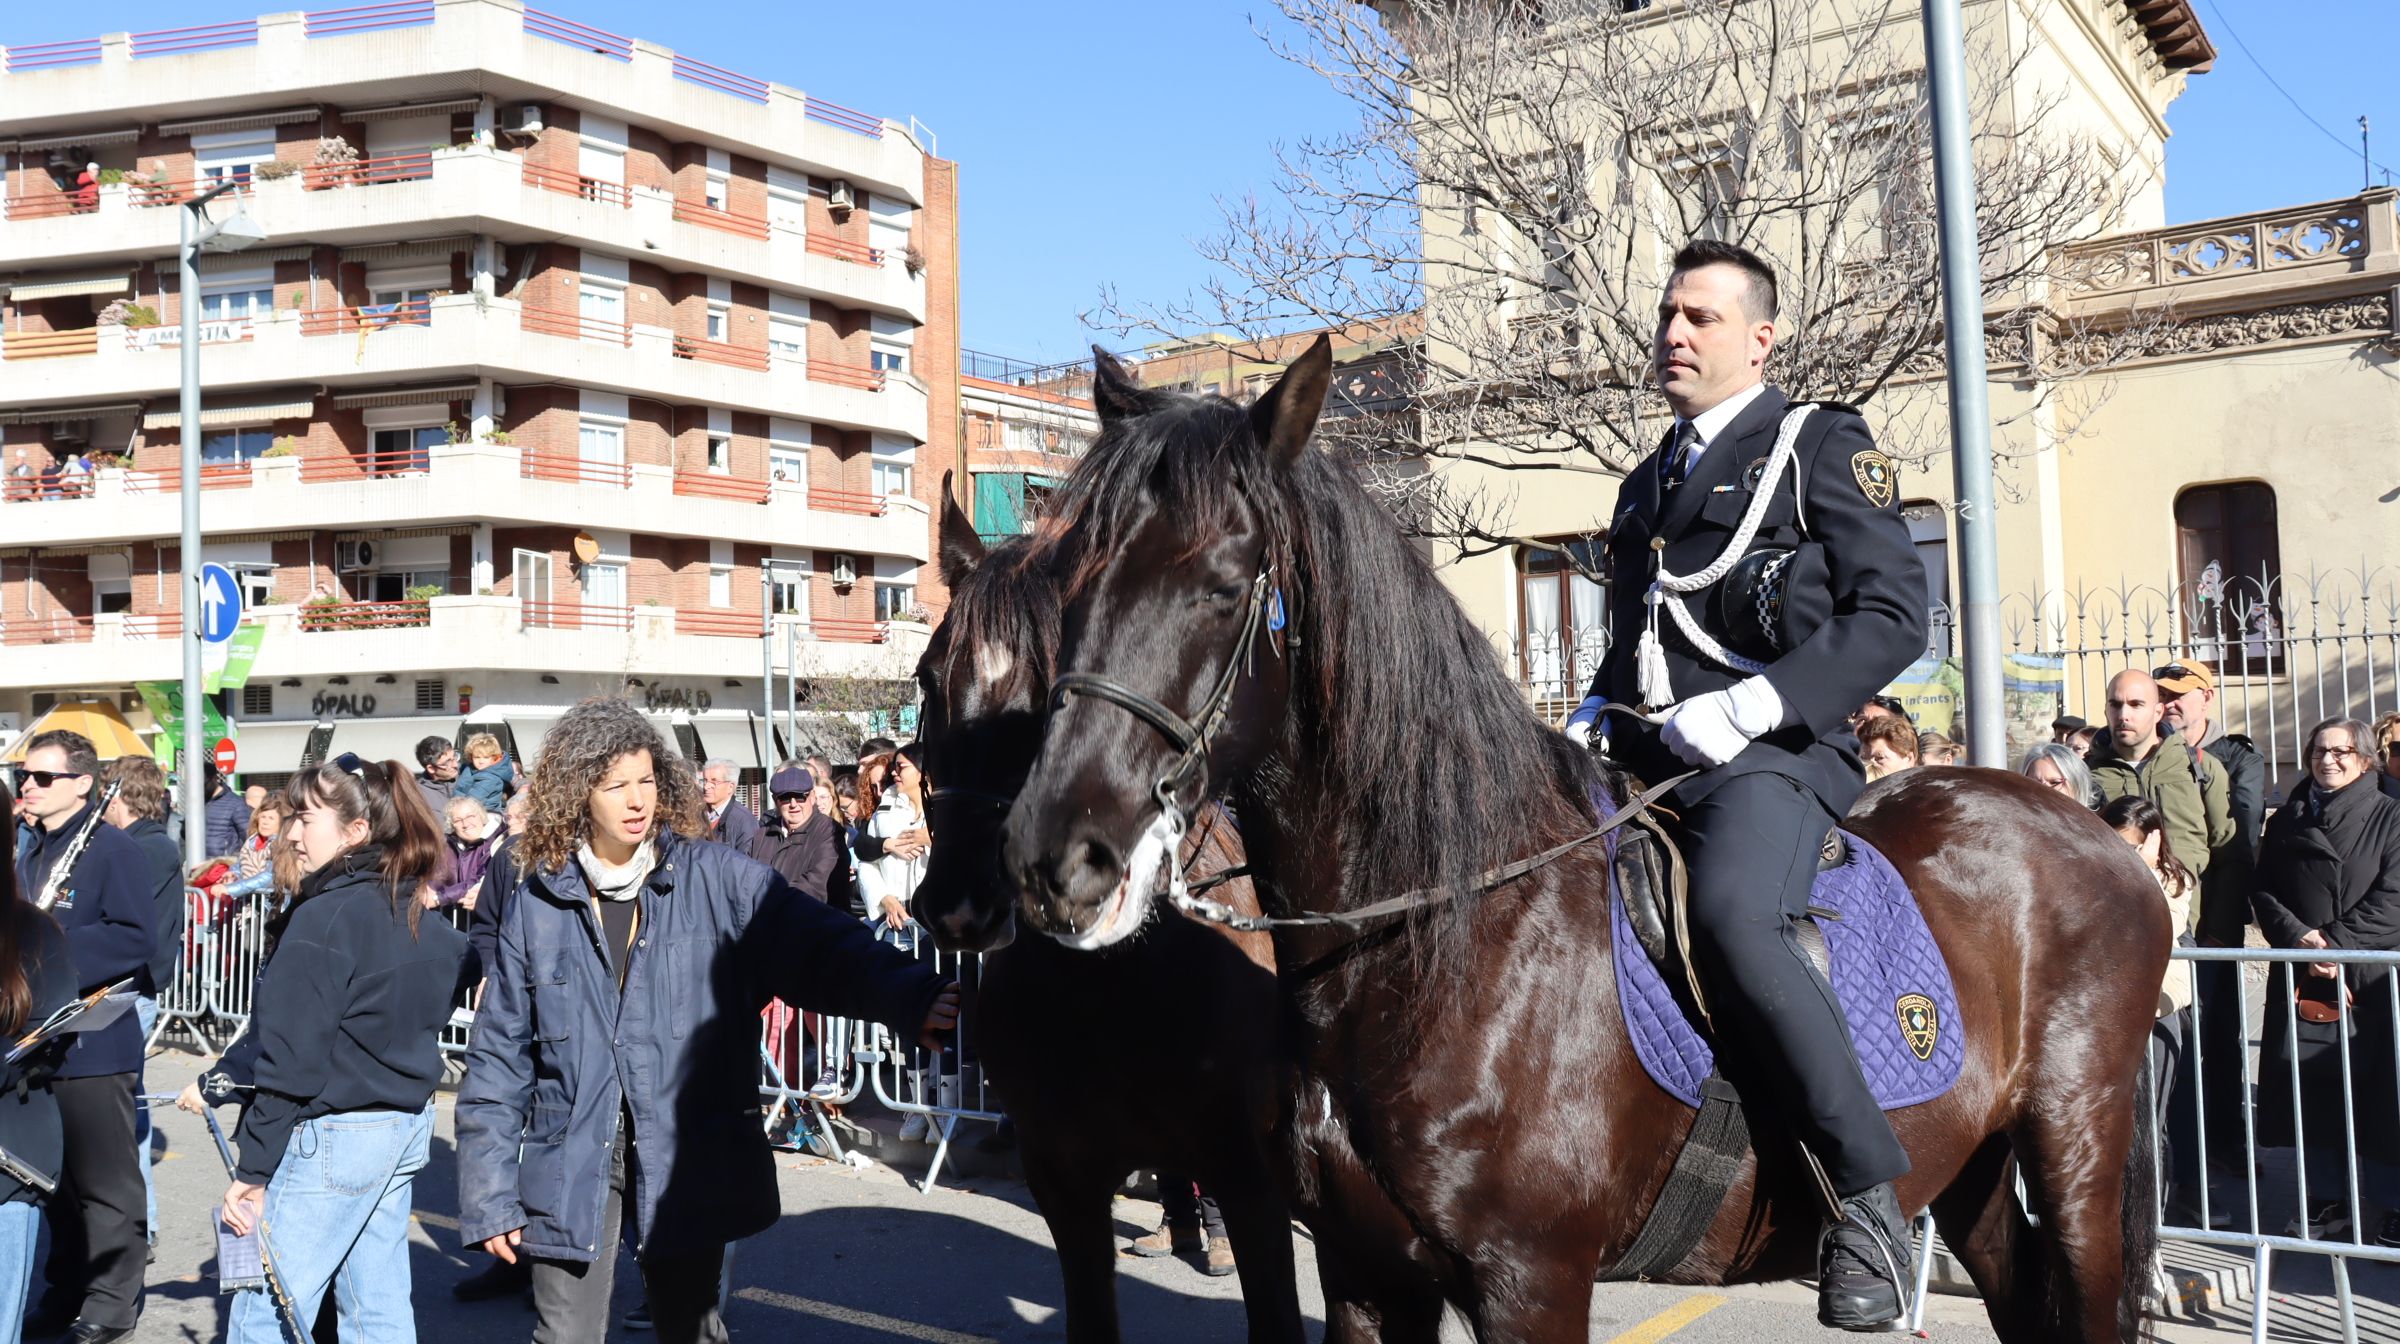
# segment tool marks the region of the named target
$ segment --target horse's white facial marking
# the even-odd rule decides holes
[[[995,642],[987,642],[976,649],[974,660],[977,677],[980,684],[987,688],[997,687],[1014,668],[1014,655],[1009,649]]]

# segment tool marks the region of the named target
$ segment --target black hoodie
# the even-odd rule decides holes
[[[257,1037],[256,1094],[238,1126],[240,1179],[263,1185],[273,1176],[297,1122],[336,1113],[375,1110],[414,1111],[426,1105],[443,1071],[437,1036],[450,1015],[467,947],[466,936],[437,915],[420,918],[413,939],[408,924],[416,883],[396,902],[393,882],[381,874],[382,849],[369,844],[345,853],[305,880],[296,906],[274,949],[271,971],[259,978],[250,1033]]]

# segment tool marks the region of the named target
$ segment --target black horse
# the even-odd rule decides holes
[[[1277,1169],[1270,1164],[1281,1093],[1274,1071],[1281,1002],[1274,988],[1271,944],[1263,934],[1233,934],[1162,913],[1140,937],[1095,955],[1070,950],[1047,938],[1017,941],[987,953],[972,1021],[979,1052],[1018,1132],[1026,1176],[1062,1260],[1068,1339],[1106,1343],[1118,1340],[1112,1197],[1134,1169],[1167,1166],[1194,1173],[1219,1204],[1236,1253],[1252,1341],[1299,1344],[1305,1337],[1296,1284],[1290,1218]],[[1010,797],[1034,757],[1058,639],[1059,596],[1048,572],[1027,563],[1023,541],[987,553],[965,514],[945,502],[939,561],[953,600],[918,666],[934,848],[914,901],[916,915],[945,946],[993,947],[1006,941],[1015,892],[999,865],[999,830]],[[1195,883],[1242,864],[1239,838],[1221,816],[1195,828],[1179,859]],[[1257,900],[1248,880],[1231,874],[1210,893],[1255,914]]]
[[[1141,389],[1103,355],[1094,386],[1104,432],[1055,501],[1053,563],[1065,580],[1057,707],[1006,824],[1007,857],[1031,928],[1088,947],[1150,927],[1151,884],[1128,880],[1132,858],[1212,797],[1232,800],[1266,905],[1283,912],[1333,912],[1432,887],[1450,896],[1363,932],[1321,926],[1278,933],[1277,960],[1300,1027],[1292,1142],[1322,1170],[1364,1170],[1312,1192],[1334,1323],[1344,1332],[1431,1342],[1447,1302],[1486,1340],[1583,1341],[1594,1277],[1625,1255],[1663,1183],[1693,1114],[1650,1081],[1631,1048],[1610,970],[1606,861],[1595,844],[1505,883],[1476,876],[1590,830],[1593,760],[1534,717],[1489,644],[1345,463],[1307,448],[1331,372],[1321,340],[1256,405]],[[2007,1340],[2102,1341],[2134,1334],[2153,1248],[2151,1164],[2136,1143],[2139,1071],[2171,932],[2155,883],[2126,846],[2072,803],[2002,771],[1915,770],[1868,791],[1846,824],[1889,857],[1915,893],[1952,970],[1968,1045],[1962,1077],[1946,1096],[1892,1115],[1914,1165],[1901,1201],[1934,1214]],[[1755,1115],[1762,1144],[1679,1278],[1696,1283],[1785,1278],[1810,1272],[1821,1205],[1800,1166]],[[2025,1175],[2038,1235],[2013,1200],[2011,1156]]]

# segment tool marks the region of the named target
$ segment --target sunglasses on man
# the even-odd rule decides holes
[[[29,770],[22,772],[22,777],[26,782],[45,789],[52,787],[62,780],[67,780],[88,778],[88,774],[82,772]]]

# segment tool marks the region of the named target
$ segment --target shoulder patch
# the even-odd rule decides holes
[[[1863,495],[1872,506],[1880,509],[1891,505],[1895,496],[1896,485],[1894,472],[1889,459],[1879,451],[1870,449],[1855,453],[1851,462],[1854,476]]]

